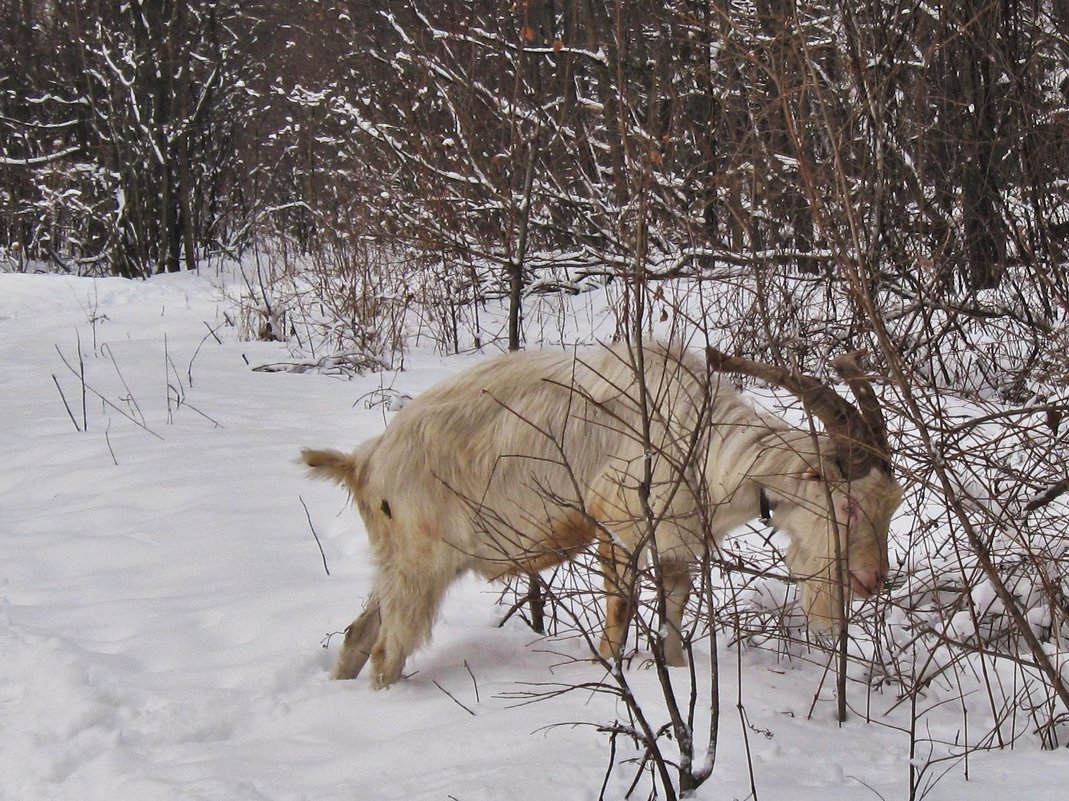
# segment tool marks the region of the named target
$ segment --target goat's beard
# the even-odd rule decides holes
[[[833,554],[820,554],[792,546],[787,553],[787,563],[792,573],[799,582],[800,605],[806,616],[809,629],[816,633],[834,633],[838,628],[843,617],[845,607],[851,599],[849,570],[845,560],[840,560],[841,568]]]
[[[834,565],[823,574],[807,577],[800,582],[800,601],[807,618],[808,628],[817,633],[834,633],[838,628],[842,619],[845,605],[850,602],[850,589],[839,582]]]

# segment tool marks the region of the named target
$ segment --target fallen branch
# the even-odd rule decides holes
[[[1027,503],[1024,508],[1026,513],[1034,511],[1049,504],[1068,491],[1069,491],[1069,478],[1057,482],[1051,485],[1045,490]]]
[[[272,373],[278,372],[301,373],[315,372],[338,375],[360,375],[372,370],[384,370],[389,368],[379,357],[363,352],[341,352],[315,359],[293,362],[283,362],[261,365],[253,368],[254,371]]]

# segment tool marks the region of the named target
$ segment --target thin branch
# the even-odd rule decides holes
[[[75,428],[78,433],[82,431],[71,409],[55,374],[52,374],[51,376],[70,419]]]
[[[163,441],[166,439],[133,417],[121,408],[90,386],[86,384],[84,388],[99,399],[107,406],[120,414],[134,424],[159,440]],[[55,348],[63,363],[72,374],[79,377],[79,372],[69,363],[57,344]]]
[[[323,565],[326,575],[330,576],[330,573],[325,553],[320,540],[312,522],[309,510],[301,495],[299,501],[304,509],[309,527],[321,554]]]
[[[447,690],[437,681],[433,680],[433,684],[459,706],[472,716],[476,716],[475,712],[457,699],[454,695]]]

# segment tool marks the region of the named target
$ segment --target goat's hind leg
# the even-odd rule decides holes
[[[371,677],[374,688],[379,689],[388,687],[400,678],[408,656],[429,639],[445,591],[461,571],[455,564],[455,551],[444,546],[442,552],[428,559],[419,572],[409,573],[393,572],[383,584],[381,599],[381,630],[371,652]],[[436,569],[426,570],[427,565],[431,565]]]
[[[340,680],[353,679],[357,677],[371,655],[373,647],[379,636],[381,625],[381,612],[378,602],[373,596],[364,612],[353,621],[346,629],[341,653],[332,678]]]

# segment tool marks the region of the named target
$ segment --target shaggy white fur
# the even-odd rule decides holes
[[[385,432],[348,455],[334,450],[305,450],[302,455],[315,476],[332,479],[348,487],[366,524],[378,569],[367,610],[348,627],[335,677],[354,678],[371,658],[373,685],[386,688],[400,677],[407,655],[428,639],[444,591],[462,574],[472,570],[490,579],[541,570],[583,552],[596,541],[604,567],[608,602],[601,651],[609,657],[622,649],[633,604],[635,567],[652,546],[667,599],[665,654],[669,664],[682,664],[681,618],[690,587],[690,565],[731,530],[758,516],[764,491],[777,526],[791,536],[788,563],[802,582],[802,602],[814,629],[835,626],[850,592],[866,596],[879,590],[887,573],[886,539],[890,518],[902,496],[896,481],[877,465],[863,477],[843,480],[833,438],[787,427],[783,422],[755,412],[695,354],[651,345],[639,351],[621,345],[560,351],[518,352],[491,359],[428,390],[401,410]]]

